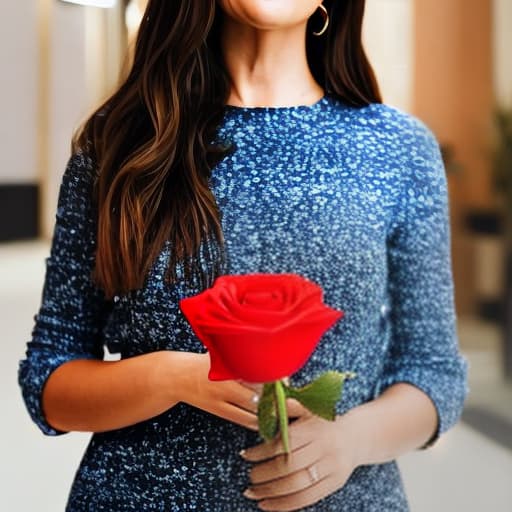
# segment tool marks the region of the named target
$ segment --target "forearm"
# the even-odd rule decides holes
[[[165,384],[172,379],[172,373],[176,371],[176,386],[179,381],[178,377],[184,353],[165,351],[158,351],[117,361],[75,360],[64,363],[51,373],[43,389],[42,406],[47,420],[54,428],[64,431],[79,431],[98,432],[124,427],[153,417],[163,412],[177,403],[172,386]]]
[[[358,465],[375,464],[388,462],[407,452],[414,450],[422,446],[431,439],[437,428],[437,414],[434,404],[425,393],[413,385],[406,383],[398,383],[389,387],[377,398],[353,409],[345,415],[346,426],[352,434],[355,441],[356,450],[355,457]]]

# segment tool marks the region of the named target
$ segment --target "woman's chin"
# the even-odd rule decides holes
[[[220,3],[222,9],[233,19],[248,26],[261,30],[276,30],[288,28],[302,24],[316,11],[318,2],[313,0],[221,0]]]

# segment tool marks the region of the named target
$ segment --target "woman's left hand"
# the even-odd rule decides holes
[[[250,473],[251,486],[243,493],[247,498],[257,500],[260,509],[271,511],[291,511],[300,509],[313,504],[344,486],[353,471],[358,465],[355,451],[357,444],[355,432],[350,420],[347,415],[338,416],[333,422],[308,414],[291,423],[289,427],[290,453],[285,455],[280,437],[272,441],[263,443],[242,452],[242,458],[255,464]]]

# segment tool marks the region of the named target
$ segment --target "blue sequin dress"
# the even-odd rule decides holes
[[[325,370],[356,371],[358,377],[347,382],[338,409],[339,414],[373,398],[393,383],[409,382],[423,390],[434,401],[439,417],[438,436],[457,422],[467,393],[466,380],[467,363],[458,350],[451,261],[447,182],[437,141],[430,130],[415,117],[385,104],[374,104],[361,108],[350,107],[329,93],[313,105],[285,107],[226,107],[218,137],[236,143],[236,150],[214,167],[210,183],[221,211],[229,265],[226,273],[291,272],[300,274],[323,286],[326,303],[345,312],[345,317],[324,336],[306,366],[291,378],[292,384],[303,385]],[[19,382],[29,414],[45,435],[63,435],[48,424],[39,404],[43,386],[50,373],[61,364],[75,358],[103,358],[103,345],[125,358],[158,350],[205,351],[178,309],[178,299],[200,291],[179,282],[172,287],[162,282],[169,249],[165,246],[147,278],[145,286],[107,302],[90,281],[95,244],[95,223],[90,200],[92,161],[79,152],[70,158],[62,179],[50,256],[46,260],[46,276],[42,299],[26,354],[19,367]],[[129,512],[154,511],[247,512],[259,510],[255,503],[241,496],[248,483],[249,464],[241,459],[238,451],[259,441],[256,433],[181,403],[158,416],[128,427],[92,435],[76,473],[65,509],[69,512]],[[357,467],[345,487],[305,510],[319,512],[401,512],[409,510],[399,471],[395,462]]]

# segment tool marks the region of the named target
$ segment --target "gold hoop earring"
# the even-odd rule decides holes
[[[329,17],[328,12],[324,5],[322,4],[321,4],[318,6],[321,10],[321,12],[324,18],[324,24],[322,28],[319,32],[311,32],[316,36],[321,36],[326,30],[329,24]]]

